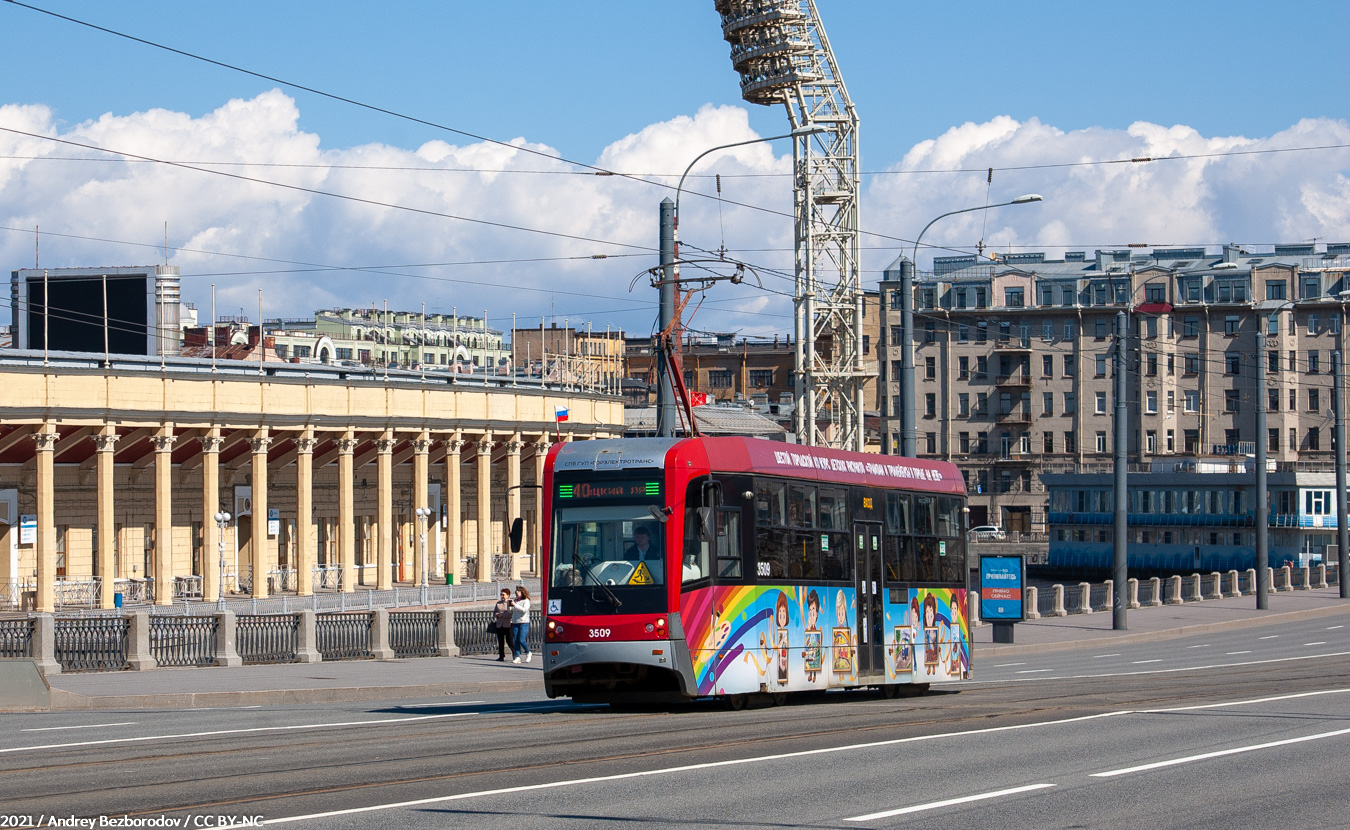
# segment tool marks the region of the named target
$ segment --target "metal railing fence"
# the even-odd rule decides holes
[[[433,612],[395,612],[389,614],[389,632],[390,646],[396,657],[408,657],[437,656],[437,636],[439,629],[440,614]]]
[[[368,658],[372,656],[371,642],[374,613],[324,613],[316,616],[316,632],[317,648],[324,660],[343,660]]]
[[[120,670],[128,666],[128,652],[129,618],[71,618],[56,618],[54,626],[55,656],[63,672]]]
[[[219,626],[219,617],[213,616],[159,616],[149,617],[149,629],[151,653],[159,667],[194,667],[215,665],[217,661],[217,634]]]
[[[33,654],[33,640],[35,625],[34,619],[12,619],[8,620],[0,620],[0,658],[7,659],[14,659],[31,658]]]
[[[495,634],[488,631],[487,626],[494,616],[491,609],[458,611],[454,614],[455,626],[455,644],[460,650],[461,655],[483,655],[495,653],[497,646],[497,639]],[[543,645],[543,614],[536,608],[531,613],[531,623],[527,638],[527,644],[532,652],[542,651]]]
[[[293,662],[296,658],[299,622],[298,616],[291,614],[262,614],[237,617],[236,644],[238,654],[244,664]]]

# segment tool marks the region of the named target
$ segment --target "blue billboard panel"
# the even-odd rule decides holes
[[[990,555],[980,557],[980,618],[989,621],[1020,621],[1024,619],[1023,603],[1024,573],[1023,557],[1019,555]]]

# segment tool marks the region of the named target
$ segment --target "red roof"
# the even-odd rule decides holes
[[[837,450],[742,437],[700,438],[713,470],[723,472],[747,472],[790,476],[821,481],[918,490],[952,494],[965,494],[965,482],[957,466],[949,462]]]

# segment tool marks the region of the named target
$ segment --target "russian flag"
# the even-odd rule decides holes
[[[568,421],[569,411],[566,407],[560,406],[555,406],[555,418],[557,422]]]

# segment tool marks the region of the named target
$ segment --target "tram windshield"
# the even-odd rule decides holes
[[[662,585],[665,575],[662,525],[644,504],[563,509],[557,511],[558,527],[555,552],[552,563],[551,583],[555,588],[591,585],[620,586]]]

